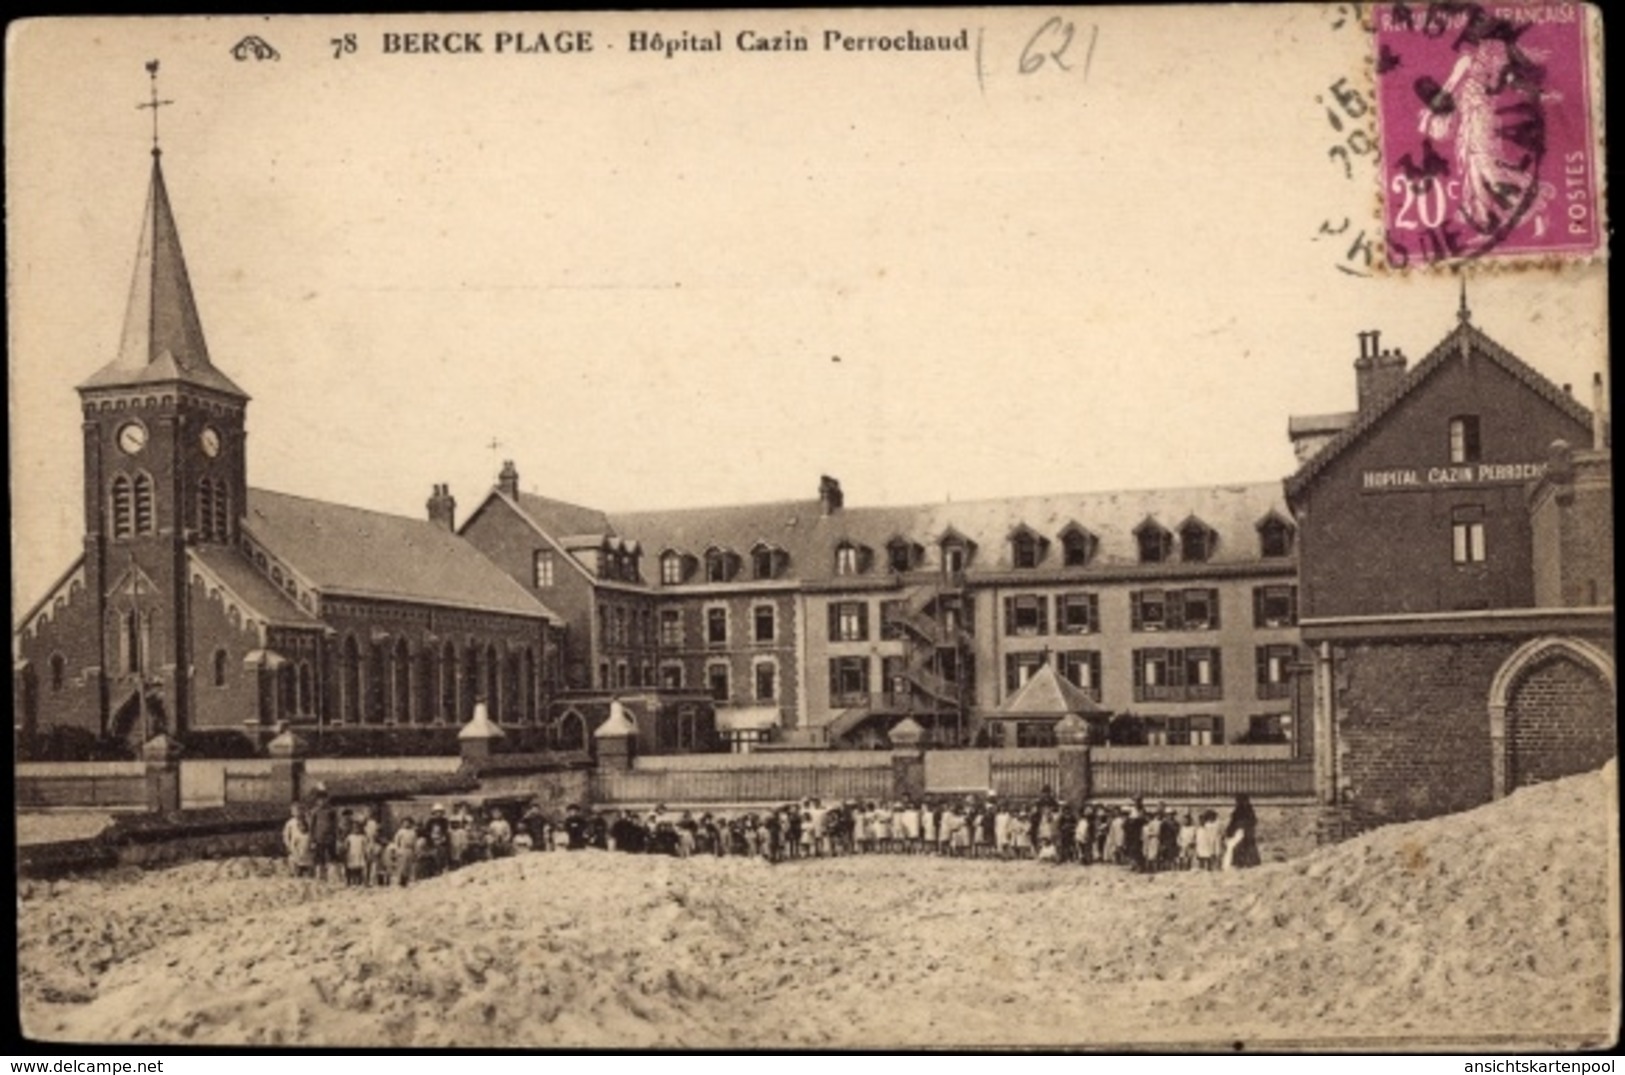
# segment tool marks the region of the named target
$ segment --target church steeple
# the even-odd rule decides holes
[[[80,387],[95,388],[174,381],[186,382],[245,399],[247,394],[211,363],[164,180],[159,150],[154,150],[149,194],[118,356]]]

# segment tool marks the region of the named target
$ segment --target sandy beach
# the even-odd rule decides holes
[[[987,1046],[1335,1041],[1341,1047],[1436,1041],[1605,1043],[1613,1033],[1618,997],[1614,767],[1597,773],[1526,789],[1481,810],[1383,830],[1288,862],[1235,873],[1134,875],[1123,870],[879,855],[773,865],[739,858],[685,860],[600,853],[533,854],[471,867],[406,889],[354,890],[286,877],[278,863],[246,859],[61,882],[22,882],[18,906],[23,1024],[31,1036],[55,1040],[274,1045],[740,1047]]]

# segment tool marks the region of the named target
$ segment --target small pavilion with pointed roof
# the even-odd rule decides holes
[[[1060,674],[1051,661],[1046,661],[995,711],[984,718],[991,740],[997,745],[1049,745],[1054,742],[1057,725],[1069,718],[1082,721],[1088,729],[1090,741],[1103,741],[1111,712],[1096,701],[1091,693],[1077,686]]]

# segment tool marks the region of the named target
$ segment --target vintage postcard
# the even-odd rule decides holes
[[[19,1029],[28,1042],[202,1047],[1588,1050],[1613,1043],[1621,1015],[1602,19],[1584,3],[1503,3],[33,20],[9,28],[5,117]]]

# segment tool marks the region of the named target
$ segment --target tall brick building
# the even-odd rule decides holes
[[[1401,352],[1382,349],[1378,333],[1364,333],[1355,366],[1358,408],[1348,413],[1292,419],[1289,429],[1303,465],[1285,484],[1300,536],[1301,629],[1315,661],[1314,728],[1317,790],[1360,825],[1430,816],[1478,805],[1519,785],[1595,768],[1615,754],[1611,453],[1600,376],[1595,387],[1596,411],[1588,410],[1473,325],[1464,294],[1456,328],[1411,370]]]
[[[23,733],[60,728],[131,742],[161,733],[195,739],[199,733],[240,733],[253,742],[280,725],[370,727],[460,725],[483,698],[499,720],[518,724],[540,720],[558,686],[555,614],[454,532],[450,495],[438,487],[426,519],[403,518],[249,487],[245,420],[248,396],[211,361],[157,154],[155,148],[147,207],[121,345],[116,356],[82,384],[84,552],[15,627],[15,720]]]
[[[1271,743],[1284,754],[1309,749],[1295,716],[1292,673],[1298,657],[1295,530],[1277,484],[1040,496],[901,507],[848,507],[839,482],[824,476],[814,498],[773,503],[611,514],[519,491],[517,471],[510,462],[461,534],[565,619],[566,706],[626,691],[691,704],[696,697],[714,702],[718,730],[740,750],[764,741],[806,745],[883,745],[890,728],[909,717],[937,744],[1037,745],[1050,742],[1057,713],[1046,719],[986,721],[1046,663],[1119,718],[1110,726],[1119,741],[1180,745]],[[658,748],[688,748],[679,726]]]

